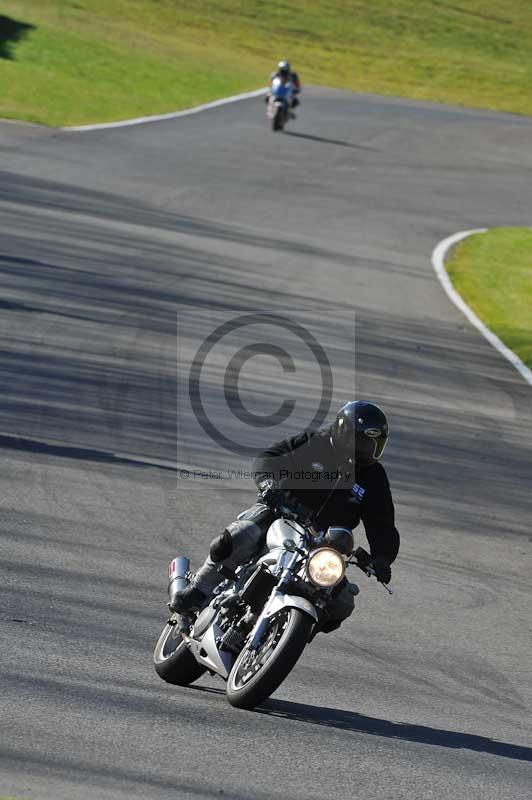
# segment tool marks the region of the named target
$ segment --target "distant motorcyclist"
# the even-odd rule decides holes
[[[290,81],[292,87],[291,108],[294,109],[300,105],[300,101],[299,96],[302,88],[300,79],[297,73],[291,69],[290,63],[286,60],[281,60],[278,64],[277,69],[270,74],[269,84],[270,89],[275,78],[280,78],[283,82]],[[266,98],[266,102],[269,98],[269,93]]]
[[[253,465],[254,475],[259,491],[258,501],[212,541],[209,555],[187,588],[176,596],[171,610],[183,613],[202,605],[223,578],[219,571],[220,565],[232,570],[259,554],[264,547],[267,530],[274,520],[282,515],[282,507],[302,509],[311,516],[314,526],[321,531],[331,526],[342,526],[352,531],[362,519],[370,548],[373,568],[379,581],[387,584],[391,578],[391,564],[397,556],[400,540],[394,521],[394,507],[386,473],[379,461],[388,438],[387,418],[379,407],[367,401],[352,401],[342,407],[332,425],[317,431],[305,431],[291,438],[273,444],[257,456]],[[328,620],[323,630],[333,630],[352,612],[355,602],[345,580],[338,588],[328,610]]]

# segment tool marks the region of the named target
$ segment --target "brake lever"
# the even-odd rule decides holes
[[[354,565],[356,566],[369,577],[376,577],[376,572],[371,566],[360,564],[355,555],[355,560],[348,560],[346,563],[350,565]],[[379,582],[391,596],[394,594],[394,590],[387,584]]]

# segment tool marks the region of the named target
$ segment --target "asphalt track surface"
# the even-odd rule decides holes
[[[0,793],[21,798],[229,798],[233,800],[351,798],[523,800],[532,791],[531,682],[531,389],[451,305],[429,265],[437,241],[457,230],[482,226],[529,224],[532,201],[532,120],[524,118],[317,89],[306,90],[301,114],[285,136],[267,131],[262,102],[251,100],[178,120],[108,131],[70,133],[4,123],[0,125],[1,296],[0,395],[1,601]],[[164,618],[166,564],[176,553],[188,552],[197,566],[213,536],[254,498],[250,479],[185,477],[148,461],[216,469],[248,467],[247,457],[225,450],[199,427],[188,406],[187,369],[202,340],[219,325],[240,315],[274,311],[306,328],[325,350],[334,374],[333,406],[356,393],[379,401],[390,415],[393,432],[386,458],[404,544],[394,572],[394,598],[362,576],[357,612],[335,635],[318,637],[275,697],[254,714],[229,707],[220,680],[207,677],[188,690],[166,686],[153,672],[150,654]],[[283,398],[299,398],[293,416],[278,426],[281,434],[308,422],[319,401],[319,373],[305,344],[258,321],[235,334],[239,346],[266,340],[292,352],[297,372],[285,373],[273,356],[261,355],[243,365],[239,388],[253,414],[273,413]],[[201,380],[206,413],[247,448],[276,437],[272,429],[242,425],[226,407],[221,384],[234,341],[212,350]]]

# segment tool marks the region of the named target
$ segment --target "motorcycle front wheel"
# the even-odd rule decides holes
[[[183,639],[178,624],[172,624],[177,615],[173,615],[172,621],[165,626],[156,644],[153,656],[155,670],[161,679],[171,684],[184,686],[188,685],[200,677],[207,670],[198,663],[190,652]]]
[[[310,616],[295,608],[284,608],[271,618],[261,644],[257,650],[251,650],[245,646],[237,658],[229,676],[226,689],[227,700],[237,708],[252,709],[267,698],[277,689],[292,670],[306,646],[314,621]]]
[[[282,131],[284,124],[284,113],[282,107],[278,107],[276,110],[272,119],[272,131]]]

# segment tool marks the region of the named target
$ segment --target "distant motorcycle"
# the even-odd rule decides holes
[[[292,118],[291,110],[293,98],[294,87],[291,81],[275,77],[271,87],[267,105],[267,117],[270,121],[272,131],[282,131],[287,122]]]
[[[182,615],[172,614],[159,637],[153,656],[155,669],[159,676],[168,683],[187,686],[207,671],[212,675],[217,674],[226,680],[226,698],[235,707],[251,709],[269,697],[281,684],[295,665],[307,644],[320,629],[320,623],[327,620],[327,607],[332,591],[346,584],[346,565],[354,564],[368,575],[375,575],[369,554],[361,547],[354,550],[354,537],[350,530],[340,527],[331,527],[325,532],[318,531],[297,513],[285,510],[281,518],[275,520],[269,528],[263,553],[233,572],[222,566],[219,571],[225,577],[209,601],[199,612]],[[191,577],[188,557],[177,557],[169,565],[169,583],[170,605],[175,594],[185,588]],[[360,590],[352,582],[348,588],[355,596]]]

